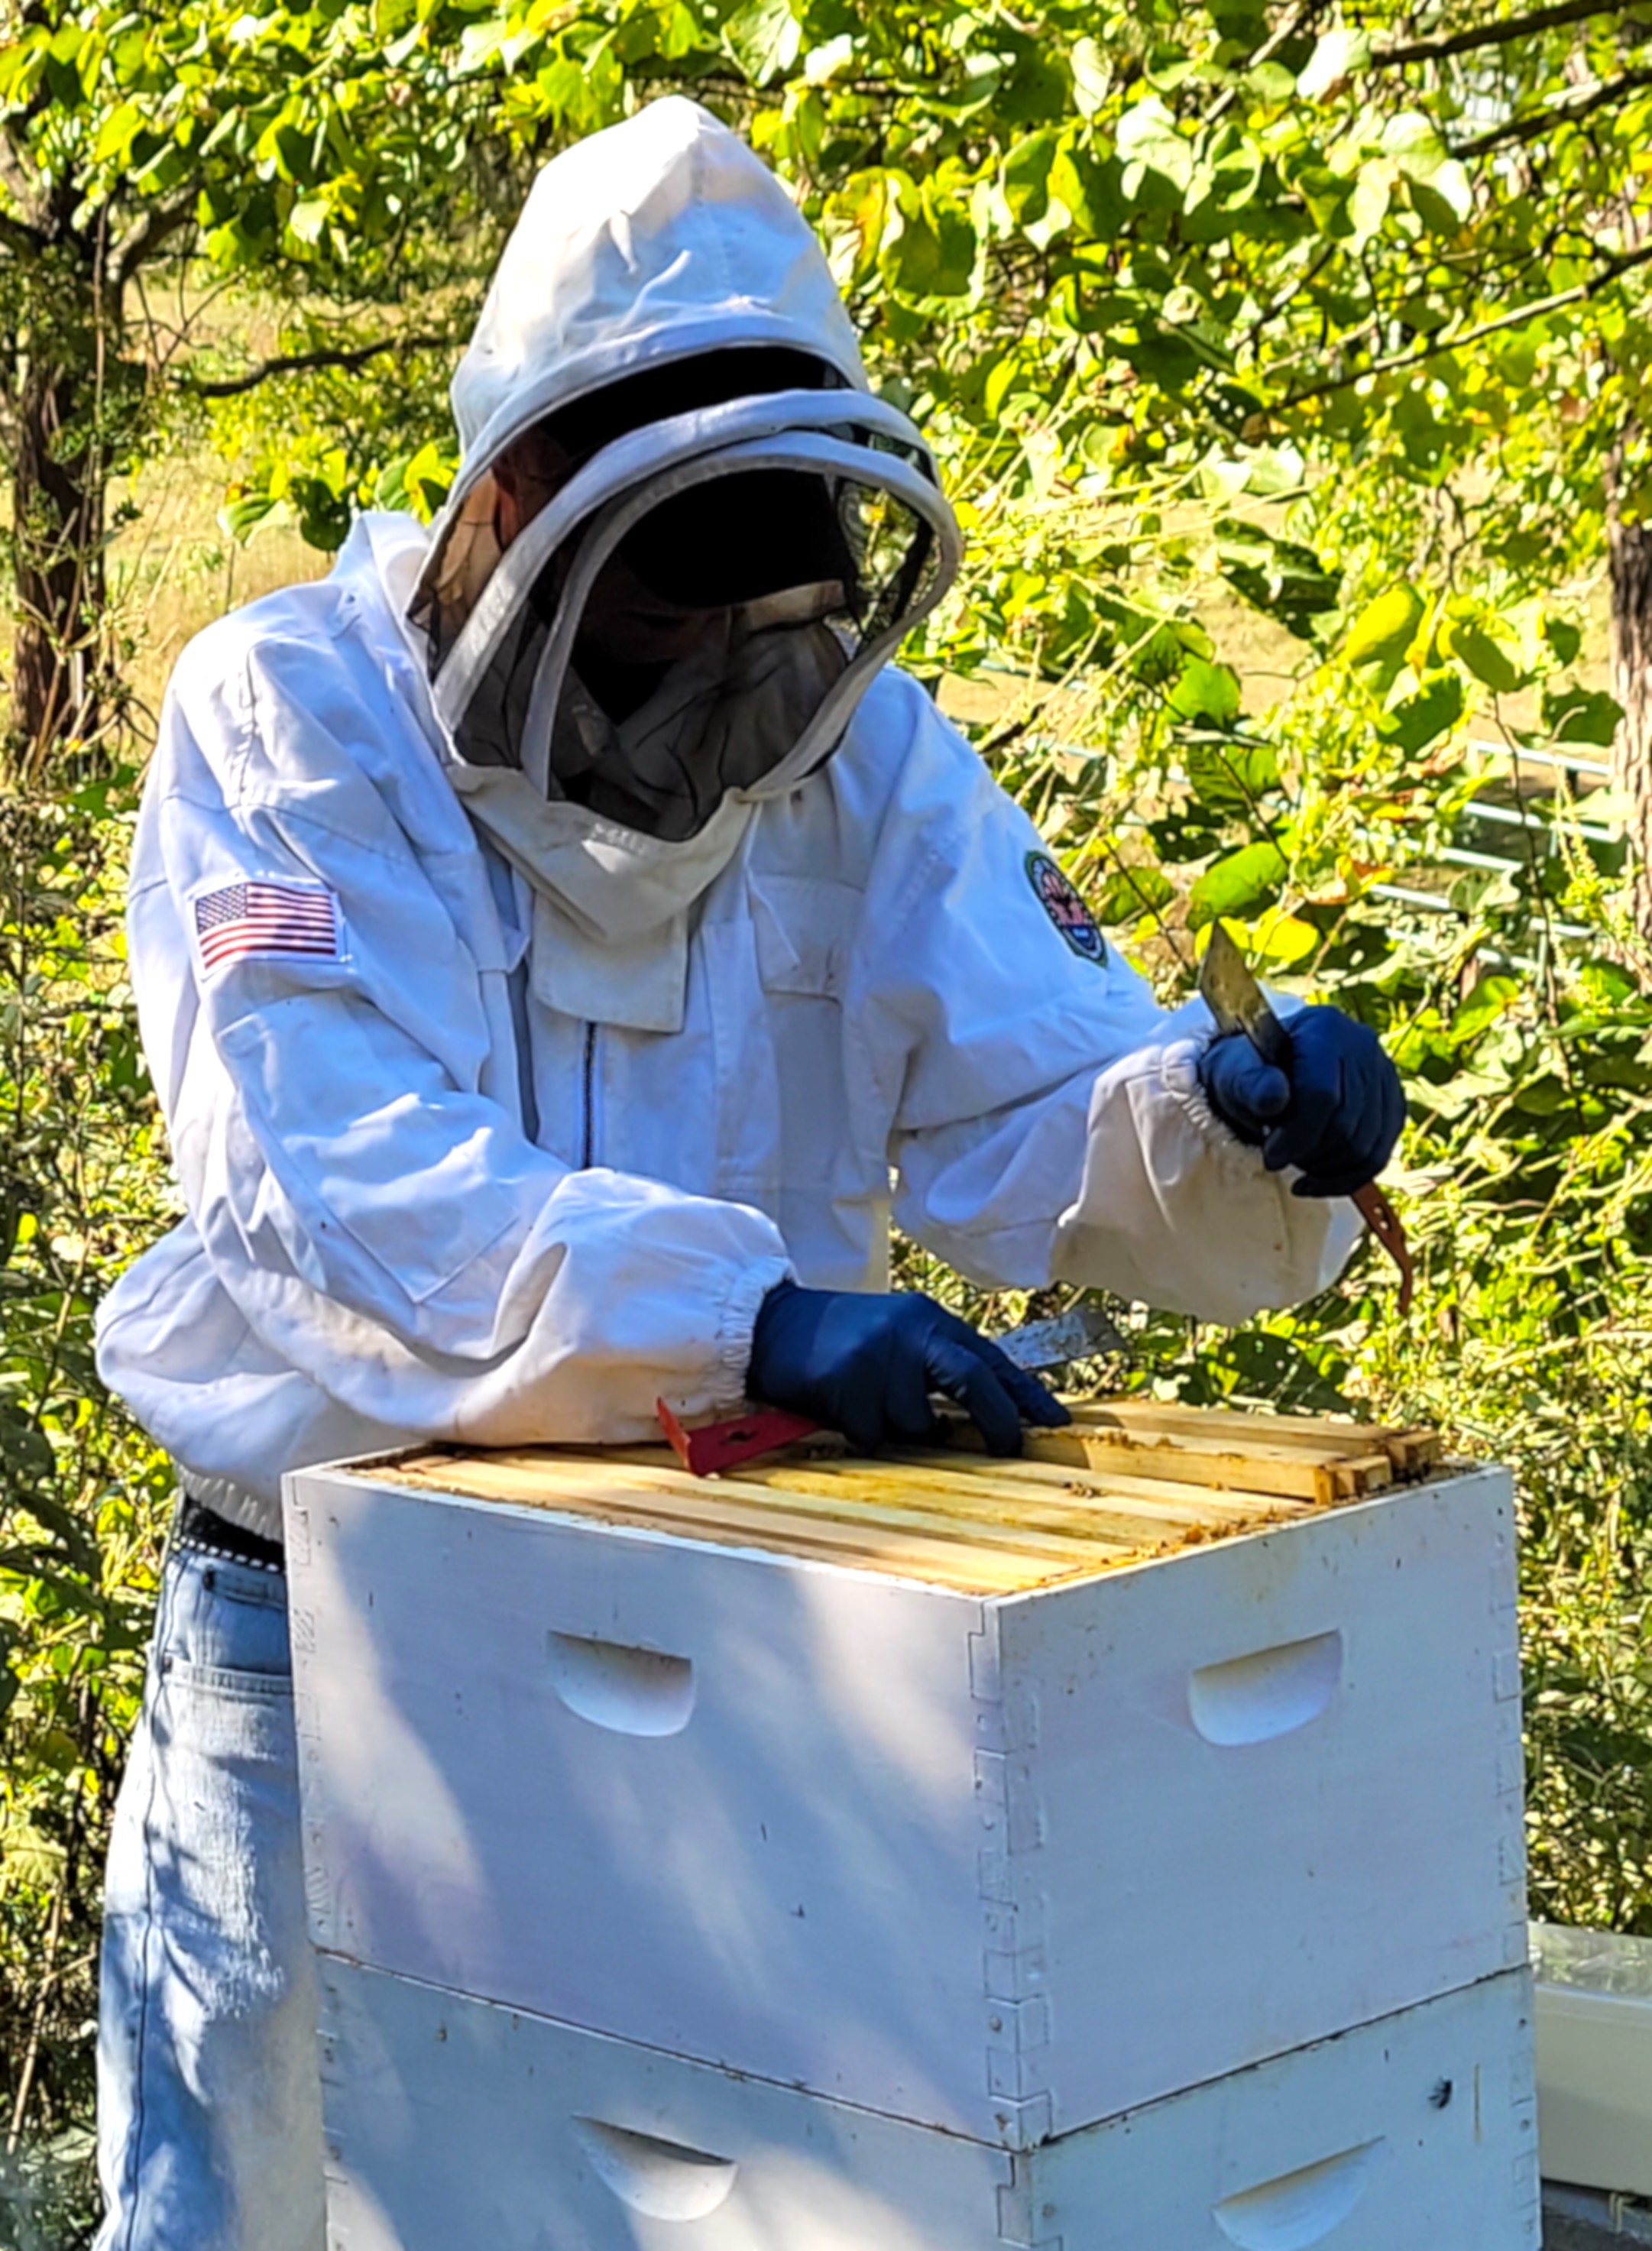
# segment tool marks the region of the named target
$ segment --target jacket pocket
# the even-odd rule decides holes
[[[779,1177],[793,1231],[803,1227],[803,1212],[813,1214],[809,1230],[822,1230],[816,1257],[824,1269],[859,1271],[864,1263],[864,1207],[880,1207],[889,1190],[885,1150],[858,1145],[849,1091],[848,1029],[844,1009],[863,896],[854,887],[837,882],[766,873],[747,877],[757,973],[774,1058],[779,1123]]]
[[[827,880],[765,875],[747,879],[760,978],[766,994],[841,1001],[845,981],[850,933],[860,896],[849,886]]]

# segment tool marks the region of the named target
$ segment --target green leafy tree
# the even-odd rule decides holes
[[[402,4],[238,7],[205,0],[143,14],[105,0],[27,0],[0,15],[0,412],[12,460],[11,558],[15,618],[10,732],[12,771],[38,775],[55,749],[98,743],[122,705],[106,595],[109,481],[142,459],[185,402],[233,397],[296,368],[369,369],[390,355],[446,343],[450,298],[467,295],[492,249],[491,214],[515,198],[494,77],[480,62],[467,10]],[[213,347],[212,303],[226,285],[271,295],[291,310],[291,348],[251,366],[229,367]],[[336,525],[314,521],[316,537],[337,537]]]
[[[830,237],[873,353],[888,377],[906,380],[992,492],[1249,490],[1334,468],[1385,520],[1406,513],[1417,553],[1452,552],[1452,626],[1475,681],[1492,695],[1512,693],[1522,670],[1502,611],[1554,590],[1607,552],[1609,516],[1626,703],[1625,773],[1642,782],[1648,568],[1640,553],[1642,271],[1649,258],[1643,150],[1652,114],[1652,26],[1584,0],[1491,18],[1481,6],[1367,4],[1353,20],[1319,6],[953,8],[758,0],[702,27],[680,66],[740,110]],[[512,114],[590,127],[615,116],[635,90],[626,60],[668,20],[684,39],[684,11],[623,6],[552,19],[507,10]],[[1254,518],[1216,525],[1223,571],[1239,592],[1293,627],[1333,613],[1338,587],[1311,555],[1272,540]]]
[[[1449,558],[1438,631],[1463,654],[1476,696],[1491,705],[1531,684],[1515,613],[1609,564],[1623,725],[1603,702],[1558,704],[1539,724],[1615,750],[1645,860],[1652,815],[1652,569],[1642,536],[1647,177],[1641,155],[1652,119],[1652,25],[1584,0],[1492,16],[1467,0],[1419,11],[1377,0],[1351,18],[1318,4],[950,6],[788,0],[689,7],[678,0],[606,0],[566,10],[510,0],[469,24],[475,100],[492,76],[496,131],[524,156],[613,121],[662,86],[685,86],[752,130],[828,237],[879,378],[900,387],[947,449],[966,495],[985,510],[1032,499],[1208,503],[1207,546],[1233,592],[1314,644],[1340,610]],[[1023,601],[1013,655],[1045,675],[1100,655],[1135,627],[1139,538],[1059,606]],[[1334,472],[1344,505],[1315,551],[1278,533],[1254,503]],[[392,447],[381,423],[324,464],[338,504],[378,494]],[[1407,732],[1447,713],[1448,693],[1409,710]],[[422,454],[423,490],[440,497],[440,461]],[[415,434],[441,447],[441,416],[427,410]],[[1382,541],[1361,545],[1359,523],[1381,522]]]
[[[169,1217],[154,1099],[144,1077],[123,973],[120,924],[121,847],[128,787],[98,784],[54,800],[0,807],[0,2244],[31,2251],[89,2237],[93,2006],[99,1894],[108,1818],[138,1696],[167,1465],[101,1393],[92,1365],[91,1309],[103,1286]]]

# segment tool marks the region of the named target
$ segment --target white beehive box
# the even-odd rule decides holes
[[[1536,2251],[1538,2197],[1526,1972],[1504,1975],[1023,2154],[949,2136],[323,1957],[323,2081],[329,2137],[329,2251]]]
[[[317,1943],[356,1961],[902,2118],[1019,2150],[1484,1978],[1524,1960],[1519,1714],[1510,1487],[1500,1472],[1463,1473],[1222,1539],[1260,1505],[1174,1485],[1144,1499],[1129,1479],[1047,1469],[1034,1504],[1003,1466],[954,1461],[885,1472],[904,1501],[838,1507],[834,1465],[708,1487],[636,1461],[547,1457],[446,1458],[303,1474],[288,1485],[289,1545],[310,1903]],[[1192,1527],[1209,1543],[1136,1561],[1132,1549]]]

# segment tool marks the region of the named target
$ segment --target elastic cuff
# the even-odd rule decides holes
[[[721,1309],[718,1324],[713,1411],[735,1410],[744,1403],[756,1319],[762,1303],[770,1290],[782,1281],[797,1279],[789,1260],[774,1257],[741,1271],[732,1285]]]
[[[1198,1059],[1219,1035],[1212,1031],[1207,1035],[1177,1040],[1161,1051],[1161,1076],[1165,1090],[1192,1123],[1212,1153],[1236,1180],[1253,1182],[1260,1176],[1283,1181],[1295,1174],[1268,1174],[1259,1147],[1246,1144],[1212,1106],[1198,1075]]]

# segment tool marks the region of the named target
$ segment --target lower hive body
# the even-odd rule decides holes
[[[1529,1974],[1515,1970],[1018,2153],[323,1956],[323,2052],[330,2251],[1536,2251],[1538,2221]]]

